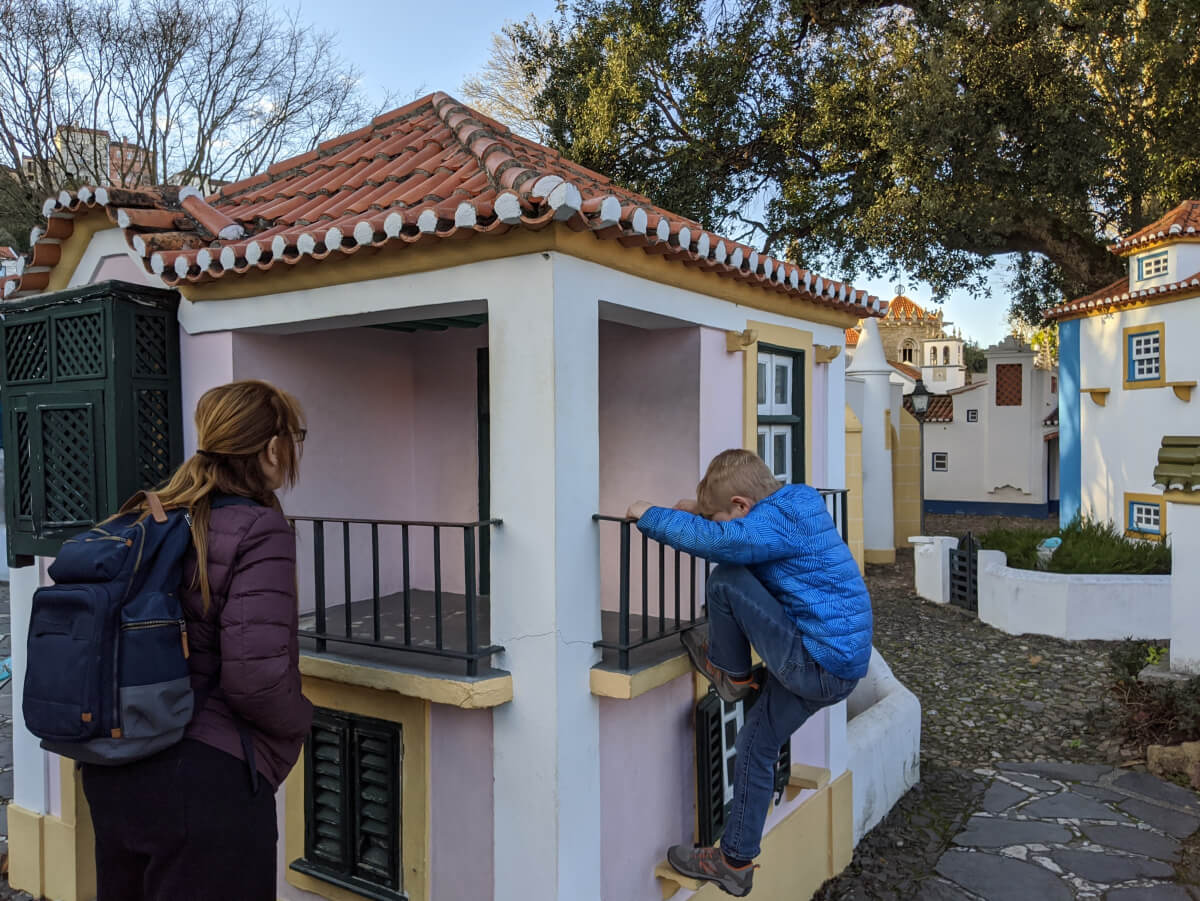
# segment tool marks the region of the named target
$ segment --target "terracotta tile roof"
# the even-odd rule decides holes
[[[1181,437],[1177,436],[1166,436],[1162,440],[1154,473],[1154,482],[1156,486],[1165,490],[1200,491],[1200,436]]]
[[[1184,237],[1195,238],[1200,237],[1200,200],[1187,200],[1155,222],[1127,236],[1117,238],[1109,248],[1112,252],[1123,255],[1143,246],[1167,241],[1173,238]]]
[[[904,363],[892,361],[888,361],[891,366],[904,375],[915,381],[921,377],[920,371],[914,367]]]
[[[12,247],[0,246],[0,261],[10,261],[18,259],[18,254]]]
[[[955,395],[971,391],[985,386],[989,383],[989,379],[981,379],[948,391],[946,395]]]
[[[935,318],[935,314],[931,314],[905,295],[898,295],[887,304],[885,320],[904,321],[912,320],[921,321]]]
[[[953,423],[953,399],[949,394],[944,395],[930,395],[929,404],[924,420],[925,423]],[[903,404],[906,411],[915,416],[915,411],[912,404],[911,394],[903,398]]]
[[[1052,308],[1047,314],[1047,319],[1056,320],[1074,318],[1100,312],[1105,312],[1137,304],[1151,298],[1185,299],[1190,295],[1200,294],[1200,272],[1189,277],[1166,285],[1129,291],[1128,278],[1124,278],[1092,294]]]
[[[388,245],[392,250],[437,240],[501,234],[513,229],[540,229],[556,222],[635,249],[802,301],[867,316],[882,315],[883,303],[865,292],[728,241],[538,144],[515,135],[504,126],[439,92],[378,117],[361,129],[323,143],[308,153],[273,165],[265,172],[226,186],[206,199],[191,189],[124,190],[95,188],[65,191],[45,202],[46,229],[33,234],[34,257],[19,276],[0,284],[0,295],[7,297],[45,290],[58,242],[71,233],[75,215],[102,206],[148,269],[168,285],[206,282],[294,264],[307,257],[322,261]],[[39,245],[55,247],[38,258]]]
[[[845,330],[845,338],[846,346],[851,347],[856,347],[859,340],[859,332],[857,328],[849,328]]]
[[[1043,426],[1055,427],[1059,425],[1059,411],[1056,406],[1043,420]]]

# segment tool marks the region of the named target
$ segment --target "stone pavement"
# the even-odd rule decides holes
[[[936,863],[936,875],[923,882],[916,897],[925,901],[968,901],[979,898],[989,901],[1100,899],[1107,901],[1192,901],[1200,896],[1175,883],[1175,864],[1180,858],[1182,840],[1200,829],[1200,797],[1195,792],[1163,781],[1151,775],[1099,765],[1047,763],[1000,763],[994,768],[978,769],[975,773],[990,782],[980,807]]]
[[[12,741],[12,685],[10,681],[0,689],[0,854],[7,855],[7,806],[13,794]],[[0,659],[11,656],[11,636],[8,583],[0,582]],[[28,894],[14,891],[9,887],[6,875],[0,876],[0,901],[33,901]]]

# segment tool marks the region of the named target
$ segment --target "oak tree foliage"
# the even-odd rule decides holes
[[[960,287],[986,294],[988,273],[999,259],[1011,266],[1013,310],[1031,322],[1052,302],[1102,287],[1121,276],[1121,262],[1105,250],[1112,237],[1141,227],[1186,198],[1200,196],[1200,58],[1200,4],[1193,0],[752,0],[576,0],[549,23],[527,22],[507,27],[527,80],[540,85],[531,110],[557,148],[676,211],[780,254],[847,275],[905,272],[929,284],[938,297]]]

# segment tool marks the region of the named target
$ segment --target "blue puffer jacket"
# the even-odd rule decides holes
[[[755,505],[744,518],[715,523],[700,516],[673,509],[651,507],[637,523],[638,529],[652,539],[714,562],[745,565],[782,604],[801,632],[806,650],[826,671],[845,679],[857,679],[866,675],[871,653],[873,622],[870,598],[854,558],[840,536],[821,496],[811,486],[788,484]]]

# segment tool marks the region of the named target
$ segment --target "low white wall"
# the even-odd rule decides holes
[[[1118,640],[1126,638],[1161,639],[1171,635],[1171,575],[1118,575],[1066,574],[1008,568],[1004,552],[981,550],[978,555],[979,619],[1009,634],[1040,634],[1072,640]]]
[[[949,551],[957,548],[959,539],[947,536],[911,536],[908,540],[914,547],[915,590],[918,596],[938,604],[947,604],[950,599]]]
[[[878,823],[920,778],[920,756],[921,709],[919,699],[896,679],[883,657],[873,648],[868,672],[848,699],[846,737],[849,768],[853,775],[854,840],[855,844]]]

